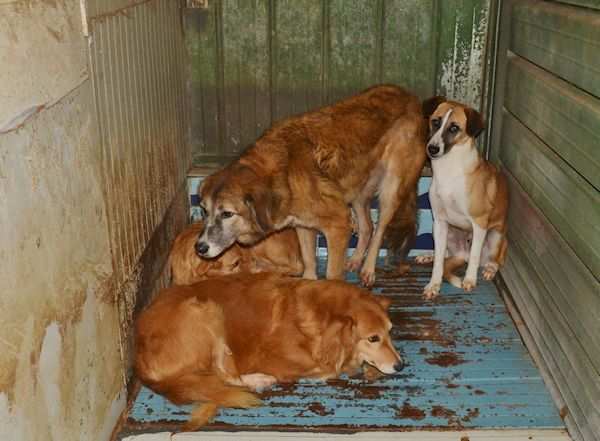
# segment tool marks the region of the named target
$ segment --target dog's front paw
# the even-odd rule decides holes
[[[425,264],[431,264],[434,260],[434,255],[432,254],[423,254],[425,255],[420,255],[415,257],[415,262],[422,265]]]
[[[498,264],[494,263],[488,263],[484,266],[482,275],[484,279],[488,281],[492,280],[495,276],[498,270]]]
[[[363,268],[360,275],[361,276],[361,280],[364,286],[366,287],[370,287],[374,284],[375,280],[375,271],[373,270]]]
[[[260,373],[251,374],[241,375],[240,377],[244,385],[250,389],[259,392],[274,385],[277,381],[276,377],[269,375]]]
[[[474,279],[469,278],[465,277],[462,282],[462,287],[465,292],[471,292],[476,286],[476,280]]]
[[[383,373],[374,367],[370,365],[367,364],[363,366],[363,377],[368,381],[374,381],[379,379],[383,377],[384,375]]]
[[[317,275],[316,270],[312,269],[314,270],[306,270],[303,272],[302,277],[303,279],[312,280],[316,280],[318,279]]]
[[[362,260],[361,258],[355,258],[355,256],[352,256],[346,263],[346,270],[351,272],[355,272],[358,271],[361,266]]]
[[[436,283],[430,282],[424,289],[423,294],[426,300],[427,299],[432,299],[438,296],[439,294],[441,284],[440,283]]]

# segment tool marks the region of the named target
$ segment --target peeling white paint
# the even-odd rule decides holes
[[[470,42],[460,41],[461,28],[466,25],[458,17],[455,24],[454,41],[453,49],[444,58],[441,64],[440,87],[442,93],[451,99],[463,102],[475,108],[480,108],[483,84],[483,70],[485,62],[485,49],[489,9],[485,8],[478,14],[473,14],[471,26],[473,30]],[[474,21],[477,16],[482,18],[478,21]]]
[[[127,400],[127,390],[123,388],[118,394],[112,402],[106,416],[105,416],[103,424],[99,432],[98,439],[101,440],[106,440],[110,439],[111,434],[117,423],[122,413],[126,406]]]
[[[46,406],[46,411],[48,418],[49,427],[52,439],[57,440],[66,438],[62,432],[64,425],[54,423],[62,420],[62,412],[63,408],[59,405],[62,401],[59,384],[61,375],[62,343],[59,327],[57,323],[53,321],[46,329],[39,358],[38,378],[37,383]]]

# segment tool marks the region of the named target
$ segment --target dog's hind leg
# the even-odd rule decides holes
[[[315,230],[307,228],[297,227],[296,232],[298,236],[302,257],[304,264],[304,271],[302,277],[305,279],[310,279],[314,280],[317,279],[316,247],[316,236],[317,232]]]
[[[477,281],[477,275],[483,248],[488,230],[480,227],[477,223],[473,223],[473,231],[471,247],[467,269],[462,284],[463,289],[467,292],[471,291],[476,287]]]
[[[358,224],[358,243],[351,257],[346,264],[346,269],[350,271],[357,271],[360,267],[369,243],[373,231],[373,227],[370,215],[370,206],[369,208],[370,197],[367,198],[361,194],[358,199],[352,202],[352,207],[356,213]]]
[[[323,228],[323,232],[326,238],[327,242],[328,255],[327,260],[327,279],[343,279],[345,271],[345,259],[348,242],[351,232],[351,228],[349,216],[349,209],[344,206],[345,216],[343,214],[330,222],[331,225]]]
[[[458,268],[465,264],[466,260],[461,257],[456,256],[452,256],[445,259],[444,264],[444,271],[443,273],[444,277],[449,283],[458,288],[462,288],[462,282],[460,278],[453,272]]]
[[[380,208],[379,217],[375,231],[369,245],[367,256],[363,265],[361,272],[361,280],[365,286],[372,286],[375,280],[375,265],[387,226],[392,219],[401,202],[398,197],[398,190],[400,187],[401,179],[394,175],[388,174],[383,180],[380,186],[381,190],[379,194]]]
[[[495,276],[499,268],[503,263],[505,257],[507,245],[506,237],[502,232],[495,230],[490,230],[486,238],[483,250],[482,251],[481,263],[483,267],[483,278],[486,280],[492,280]]]

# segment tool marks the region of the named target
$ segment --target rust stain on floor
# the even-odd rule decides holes
[[[456,366],[467,362],[460,356],[462,355],[452,352],[440,352],[431,357],[425,359],[425,362],[432,365],[436,365],[442,367]]]

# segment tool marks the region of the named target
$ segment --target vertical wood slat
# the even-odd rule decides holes
[[[187,13],[186,39],[192,60],[191,86],[193,105],[192,140],[196,165],[227,161],[252,142],[274,121],[339,100],[380,82],[394,83],[410,88],[423,99],[439,92],[479,107],[483,86],[482,69],[490,0],[451,0],[440,2],[433,0],[213,0],[207,10],[190,9]],[[450,33],[439,33],[448,26]]]
[[[330,28],[331,38],[329,76],[329,97],[333,102],[349,96],[377,82],[377,72],[378,60],[376,59],[378,42],[377,37],[378,33],[377,29],[380,24],[378,20],[378,1],[362,2],[347,2],[343,0],[334,0],[330,7]]]
[[[103,148],[104,180],[114,268],[121,284],[134,280],[138,271],[138,261],[156,227],[161,221],[174,196],[183,183],[190,164],[190,150],[186,140],[186,127],[181,120],[185,113],[185,81],[183,61],[184,39],[181,27],[179,3],[166,0],[154,0],[142,3],[122,0],[115,2],[96,0],[88,10],[97,14],[88,16],[92,44],[90,61]],[[128,306],[132,299],[123,299]]]
[[[268,6],[263,2],[253,1],[241,2],[227,0],[223,1],[223,15],[222,31],[224,35],[235,35],[237,38],[223,38],[223,71],[224,79],[223,89],[225,132],[224,144],[231,153],[239,153],[245,146],[244,141],[256,138],[270,124],[270,114],[265,114],[264,109],[268,110],[270,99],[268,89],[269,80],[268,63],[267,36]],[[243,33],[238,31],[244,29]]]
[[[385,3],[382,57],[382,83],[396,83],[406,85],[422,98],[426,98],[434,92],[436,84],[436,61],[435,57],[436,45],[436,38],[434,34],[437,30],[436,21],[436,0],[413,0],[402,2],[393,1]],[[396,43],[405,39],[403,44]]]
[[[276,121],[293,114],[301,113],[321,105],[321,76],[322,72],[321,61],[322,8],[320,0],[279,0],[274,3],[274,21],[275,43],[273,47],[272,89],[273,99],[272,119]]]
[[[483,3],[478,0],[451,0],[439,2],[439,21],[437,25],[438,50],[437,81],[437,92],[450,98],[462,101],[476,108],[480,108],[483,88],[483,68],[485,61],[485,45],[487,37],[487,27],[489,12],[489,3]]]

